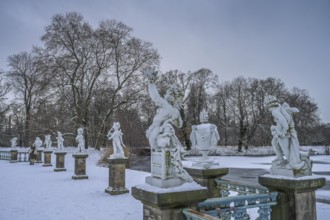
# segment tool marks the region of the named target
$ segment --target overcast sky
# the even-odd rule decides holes
[[[296,87],[307,90],[312,98],[317,102],[321,119],[325,122],[330,122],[330,0],[174,0],[0,0],[0,69],[7,70],[7,56],[24,51],[31,51],[33,45],[42,46],[40,38],[44,33],[44,27],[50,24],[53,15],[74,11],[81,13],[87,22],[97,27],[99,21],[106,19],[116,19],[133,28],[133,35],[153,44],[162,57],[160,69],[163,72],[176,69],[184,72],[207,68],[218,74],[221,81],[228,81],[240,76],[262,79],[273,77],[281,79],[289,89]]]

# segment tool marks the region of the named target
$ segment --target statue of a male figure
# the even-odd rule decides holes
[[[311,162],[306,155],[301,154],[299,150],[299,143],[296,131],[294,127],[294,122],[292,116],[293,113],[299,112],[298,108],[291,107],[286,103],[280,104],[275,96],[266,96],[265,101],[266,107],[270,110],[276,124],[271,126],[271,132],[273,136],[272,145],[276,154],[276,158],[272,163],[272,168],[278,168],[291,170],[295,170],[304,173],[301,175],[311,175]]]

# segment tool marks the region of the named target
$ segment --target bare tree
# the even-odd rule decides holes
[[[229,138],[230,140],[229,132],[231,128],[230,124],[230,120],[231,116],[228,112],[229,111],[230,91],[230,86],[228,82],[223,82],[225,83],[219,84],[217,86],[215,95],[210,97],[209,106],[210,106],[209,111],[211,111],[211,117],[214,118],[220,134],[221,134],[221,138],[220,141],[224,144],[222,145],[227,146],[230,142]]]
[[[299,135],[300,142],[302,145],[306,145],[311,144],[313,132],[314,128],[318,126],[320,122],[319,116],[317,114],[318,109],[317,105],[311,98],[306,90],[301,89],[297,88],[293,88],[289,94],[285,101],[292,106],[299,108],[299,113],[296,113],[294,118],[295,122],[296,129]]]
[[[10,91],[10,84],[7,82],[5,80],[3,76],[5,73],[0,71],[0,126],[1,124],[0,133],[0,144],[1,146],[5,146],[6,143],[8,143],[9,137],[11,134],[11,125],[12,127],[11,120],[12,120],[10,115],[7,121],[6,114],[10,108],[10,104],[8,104],[5,102],[7,98],[7,96]]]
[[[65,15],[55,15],[50,25],[46,27],[46,33],[41,37],[45,43],[44,56],[48,59],[54,74],[54,78],[53,82],[56,87],[69,104],[72,110],[73,121],[76,128],[81,126],[86,128],[85,136],[86,146],[88,146],[89,116],[93,100],[100,91],[108,91],[108,104],[101,120],[98,134],[95,141],[95,147],[99,148],[104,141],[108,121],[111,117],[116,109],[134,99],[134,95],[142,89],[137,85],[141,80],[141,70],[147,66],[158,64],[159,55],[155,49],[153,49],[151,44],[131,36],[132,29],[120,22],[113,20],[107,20],[100,22],[99,27],[95,30],[85,21],[81,15],[75,12],[72,12]]]
[[[203,68],[193,73],[192,74],[192,81],[190,84],[190,90],[187,104],[189,109],[189,113],[188,116],[192,124],[198,124],[199,122],[199,115],[203,108],[207,109],[207,90],[215,87],[218,81],[218,77],[212,71],[208,69]]]
[[[31,119],[33,112],[33,108],[37,102],[45,97],[45,91],[47,87],[47,81],[45,81],[43,76],[44,72],[44,66],[41,61],[37,55],[33,53],[21,52],[21,53],[9,56],[8,60],[11,71],[7,75],[19,100],[23,103],[25,116],[24,121],[24,145],[27,146],[30,144],[30,131]]]

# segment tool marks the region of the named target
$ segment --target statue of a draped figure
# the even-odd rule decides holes
[[[286,172],[282,173],[282,171],[278,173],[273,173],[277,170],[292,170],[294,172],[294,176],[300,176],[311,175],[311,170],[312,166],[307,154],[300,153],[299,148],[299,143],[293,119],[292,114],[300,111],[296,107],[291,107],[286,103],[280,104],[276,97],[272,96],[267,96],[265,99],[265,103],[266,107],[270,110],[272,115],[274,119],[275,125],[271,125],[272,141],[272,145],[274,150],[276,154],[276,159],[272,162],[272,166],[270,172],[274,174],[286,175]]]
[[[192,147],[194,147],[198,149],[202,154],[202,158],[194,164],[192,165],[197,166],[203,166],[204,168],[208,168],[213,165],[218,165],[218,163],[214,163],[209,157],[208,159],[208,154],[211,149],[216,147],[218,142],[220,139],[219,132],[218,134],[217,126],[208,122],[208,113],[204,109],[200,114],[200,120],[201,124],[192,126],[192,131],[190,137],[190,139],[192,143]]]
[[[64,148],[64,139],[62,133],[59,131],[57,132],[58,136],[56,137],[57,141],[58,148],[59,150],[63,150]]]
[[[34,144],[38,149],[42,147],[43,142],[42,141],[39,137],[36,137],[35,142],[34,140]]]
[[[178,91],[177,87],[173,86],[169,88],[163,98],[158,92],[155,83],[157,76],[157,71],[150,69],[144,72],[145,77],[148,79],[148,92],[157,109],[156,115],[154,116],[153,121],[146,133],[152,151],[151,158],[152,162],[152,176],[164,180],[173,178],[177,178],[183,180],[178,185],[184,182],[191,182],[192,178],[183,168],[181,159],[181,155],[184,151],[182,146],[176,136],[173,126],[180,128],[182,125],[182,121],[179,110],[182,104],[183,95]],[[158,163],[161,165],[153,165]],[[156,168],[160,166],[162,168]]]
[[[11,139],[11,148],[14,149],[17,147],[17,139],[19,138],[15,137]]]
[[[113,153],[114,154],[110,155],[110,159],[123,158],[125,158],[123,147],[126,147],[123,142],[122,137],[123,133],[121,131],[119,122],[114,122],[112,127],[109,131],[107,135],[108,139],[111,140],[112,140],[113,149]]]
[[[45,142],[45,148],[47,149],[51,148],[52,143],[51,139],[51,135],[47,134],[49,135],[45,135],[45,139],[44,144]]]
[[[78,144],[78,152],[85,152],[85,141],[83,132],[83,128],[78,128],[77,131],[76,141]]]

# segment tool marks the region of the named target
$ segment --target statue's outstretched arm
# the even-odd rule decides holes
[[[151,98],[154,103],[158,106],[165,106],[167,104],[166,100],[163,99],[160,95],[157,89],[155,84],[151,82],[148,82],[148,91]]]
[[[158,92],[157,88],[156,87],[155,82],[157,79],[158,72],[156,71],[154,71],[156,70],[152,68],[144,71],[144,75],[148,80],[148,92],[151,98],[155,103],[157,106],[161,106],[166,105],[167,102],[162,98]]]

